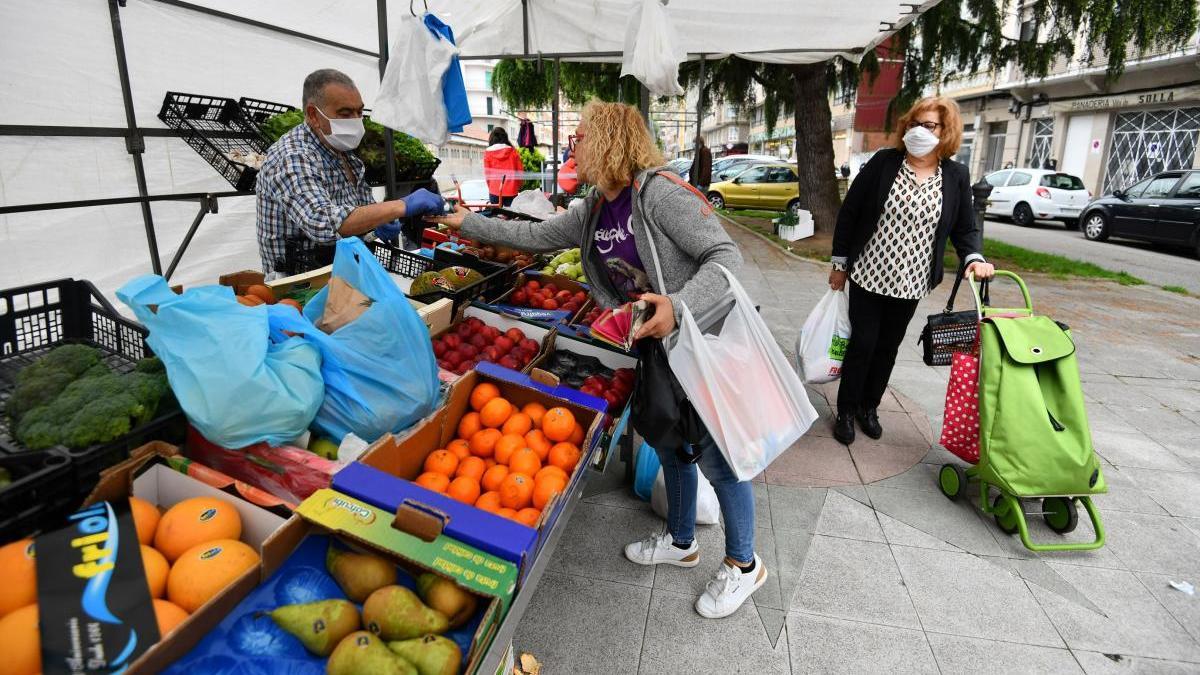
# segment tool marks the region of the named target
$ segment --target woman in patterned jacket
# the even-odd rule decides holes
[[[851,334],[843,362],[833,435],[846,445],[855,441],[855,418],[866,435],[877,440],[883,433],[876,411],[886,390],[900,344],[919,301],[943,280],[942,258],[949,238],[967,272],[979,279],[992,278],[995,268],[982,258],[982,236],[974,217],[968,167],[951,159],[961,146],[963,126],[956,101],[934,96],[917,102],[899,121],[896,147],[879,150],[862,168],[849,190],[838,215],[833,243],[829,284],[835,290],[842,290],[849,280]]]

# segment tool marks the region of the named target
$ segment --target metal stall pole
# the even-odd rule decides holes
[[[390,128],[384,127],[386,166],[386,178],[385,197],[389,200],[395,199],[397,190],[396,186],[395,153],[393,132]],[[381,81],[385,72],[389,56],[388,45],[386,0],[377,0],[377,19],[379,50],[379,70]]]
[[[554,58],[554,94],[552,104],[552,127],[553,159],[552,194],[558,194],[558,178],[561,160],[559,152],[560,137],[559,133],[560,115],[560,68],[561,62],[559,58]]]
[[[639,110],[648,129],[650,128],[650,97],[648,88],[639,81],[638,83],[639,91]]]
[[[132,100],[130,82],[119,15],[118,0],[108,0],[115,52],[120,80],[127,127],[126,143],[127,151],[132,157],[139,197],[148,197],[148,191],[142,155],[145,149],[145,142],[137,126],[135,113]],[[149,202],[141,201],[141,208],[153,273],[162,274],[162,268],[151,210]]]
[[[693,166],[695,166],[695,162],[699,155],[699,144],[698,140],[701,136],[704,113],[703,93],[706,65],[706,57],[704,53],[700,55],[699,71],[697,104],[697,123],[696,138],[693,142]],[[690,176],[693,180],[695,176]]]

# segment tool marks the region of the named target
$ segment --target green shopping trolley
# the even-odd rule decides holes
[[[980,317],[978,343],[978,378],[979,448],[978,463],[968,468],[958,464],[943,464],[939,473],[939,489],[950,499],[968,495],[971,483],[978,483],[979,507],[1007,534],[1019,533],[1022,543],[1032,551],[1092,550],[1104,546],[1104,530],[1091,495],[1107,492],[1100,462],[1093,448],[1075,354],[1075,346],[1068,327],[1049,318],[1035,315],[1027,286],[1016,274],[998,270],[995,275],[1013,280],[1020,288],[1026,306],[1018,308],[998,308],[985,305],[973,277],[969,280]],[[1091,542],[1036,543],[1031,540],[1026,516],[1041,515],[1050,530],[1064,535],[1075,530],[1078,523],[1078,503],[1084,506],[1096,535]],[[1041,511],[1025,511],[1026,503],[1040,500]]]

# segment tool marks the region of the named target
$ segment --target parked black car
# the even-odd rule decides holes
[[[1080,218],[1085,237],[1090,240],[1105,241],[1109,236],[1191,247],[1200,257],[1200,170],[1180,170],[1164,172],[1143,180],[1127,188],[1114,191],[1089,203]]]

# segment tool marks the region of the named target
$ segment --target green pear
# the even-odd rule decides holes
[[[458,675],[463,655],[457,643],[444,637],[432,635],[403,641],[394,641],[386,644],[392,651],[411,663],[417,668],[419,675]]]
[[[349,601],[337,599],[290,605],[277,608],[269,613],[271,618],[284,630],[298,638],[309,652],[324,657],[329,655],[343,638],[360,628],[360,617],[356,606]]]
[[[410,639],[428,634],[444,634],[449,628],[449,622],[445,615],[424,605],[416,594],[406,587],[393,584],[380,589],[371,594],[364,604],[362,614],[364,626],[370,631],[389,641]]]
[[[331,545],[327,550],[326,565],[328,570],[351,601],[361,604],[375,591],[383,587],[396,584],[397,574],[395,566],[383,559],[376,556],[341,550]]]
[[[345,637],[335,648],[326,665],[326,675],[420,675],[413,665],[390,650],[378,637],[367,631],[356,631]]]
[[[434,573],[424,573],[417,579],[417,592],[422,601],[429,607],[442,613],[448,617],[450,628],[456,628],[464,624],[474,616],[477,606],[477,602],[475,596],[457,586],[451,581]]]

